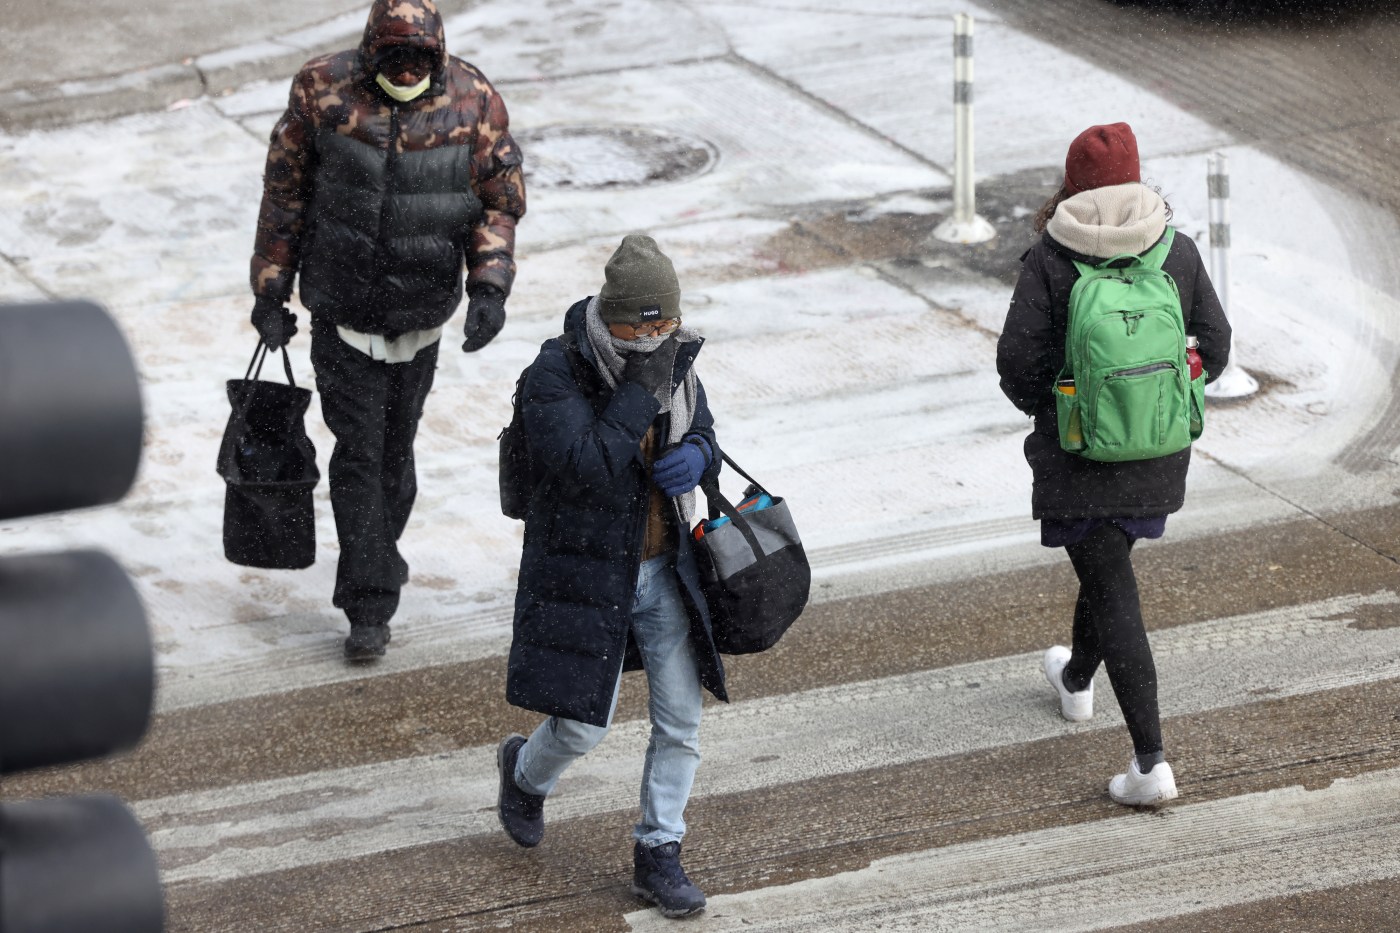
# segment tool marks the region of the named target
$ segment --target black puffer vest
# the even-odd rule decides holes
[[[452,316],[463,295],[464,242],[482,214],[482,205],[472,191],[472,152],[468,146],[451,146],[404,152],[377,148],[328,130],[315,139],[319,164],[311,206],[308,245],[302,258],[300,300],[313,313],[360,332],[392,336],[442,325]],[[387,138],[399,138],[398,113],[395,108]]]

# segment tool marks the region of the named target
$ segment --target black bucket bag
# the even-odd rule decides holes
[[[741,512],[722,495],[717,482],[702,484],[701,489],[708,502],[711,521],[725,514],[731,520],[706,532],[694,542],[702,588],[710,612],[715,644],[720,652],[733,655],[760,652],[773,646],[800,615],[808,601],[811,577],[807,556],[785,501],[767,491],[726,454],[720,453],[725,463],[750,482],[744,498],[761,493],[768,495],[773,503],[766,508]]]
[[[218,455],[217,470],[226,482],[223,540],[225,558],[238,565],[272,569],[303,569],[315,561],[315,531],[313,490],[319,480],[314,447],[305,430],[304,419],[312,394],[310,390],[296,386],[286,348],[281,348],[287,385],[259,379],[269,347],[259,342],[244,378],[227,380],[227,393],[232,408]]]

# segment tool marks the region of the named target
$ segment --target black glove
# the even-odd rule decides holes
[[[271,350],[277,350],[283,348],[297,332],[296,315],[288,310],[281,301],[265,296],[257,296],[251,315],[251,322],[258,332],[263,343]]]
[[[492,285],[482,283],[473,285],[469,292],[470,296],[464,329],[465,340],[462,349],[469,353],[482,349],[494,339],[503,327],[506,317],[505,304],[506,296],[500,289]]]
[[[623,373],[623,380],[637,384],[654,396],[664,387],[670,389],[675,362],[675,350],[674,335],[661,345],[651,352],[640,352],[634,351],[627,353]]]

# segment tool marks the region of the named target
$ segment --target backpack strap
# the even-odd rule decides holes
[[[565,350],[565,355],[570,367],[572,377],[577,385],[581,388],[585,386],[590,376],[588,365],[578,345],[576,335],[571,332],[564,332],[557,338]]]
[[[1174,228],[1168,225],[1163,235],[1156,244],[1148,250],[1140,254],[1123,253],[1101,260],[1096,263],[1086,263],[1076,260],[1071,260],[1082,277],[1101,270],[1126,267],[1136,264],[1155,271],[1160,271],[1174,241]]]
[[[1162,237],[1155,246],[1140,257],[1143,265],[1154,270],[1160,271],[1174,241],[1174,228],[1168,224]]]

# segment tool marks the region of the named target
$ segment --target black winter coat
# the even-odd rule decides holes
[[[465,146],[448,146],[420,151],[378,149],[332,131],[322,131],[316,143],[320,159],[310,213],[309,234],[301,267],[301,299],[310,311],[361,332],[394,335],[443,325],[452,315],[463,297],[464,246],[483,215],[483,206],[466,182],[471,176],[473,151]],[[398,109],[390,120],[391,139],[398,134]]]
[[[445,324],[461,300],[464,261],[470,288],[487,284],[509,294],[514,275],[515,228],[526,207],[521,151],[510,134],[508,113],[497,91],[476,67],[447,54],[443,19],[433,0],[374,0],[360,46],[307,61],[292,82],[287,109],[272,130],[250,275],[254,295],[286,303],[300,273],[302,302],[316,316],[364,333],[392,336]],[[395,101],[375,82],[380,56],[406,47],[428,53],[434,59],[428,89],[408,103]]]
[[[507,698],[512,705],[597,726],[606,725],[619,669],[640,669],[640,657],[631,638],[630,613],[641,560],[650,479],[641,455],[641,440],[654,421],[662,438],[668,426],[655,396],[627,381],[611,391],[598,373],[584,327],[587,298],[571,307],[564,323],[587,362],[587,385],[577,382],[560,339],[546,340],[525,382],[522,413],[532,455],[541,458],[550,471],[534,493],[527,511],[507,680]],[[709,614],[692,561],[677,561],[680,590],[687,609],[702,685],[721,700],[726,700],[724,669],[713,639]],[[704,392],[700,385],[690,432],[703,435],[716,453],[705,479],[717,478],[721,461]],[[673,378],[676,385],[693,363],[701,341],[680,346]],[[683,527],[677,535],[680,549],[690,549],[691,537]]]
[[[998,344],[997,365],[1002,390],[1019,409],[1034,418],[1034,426],[1024,443],[1025,456],[1033,472],[1032,516],[1036,519],[1067,519],[1159,516],[1182,508],[1191,449],[1151,460],[1110,463],[1093,461],[1064,450],[1059,445],[1053,385],[1063,365],[1070,292],[1079,274],[1073,262],[1097,263],[1103,259],[1075,254],[1046,234],[1022,258],[1022,268]],[[1219,375],[1228,361],[1231,329],[1192,238],[1177,234],[1162,268],[1175,281],[1182,301],[1186,333],[1198,337],[1200,354],[1210,382]]]

